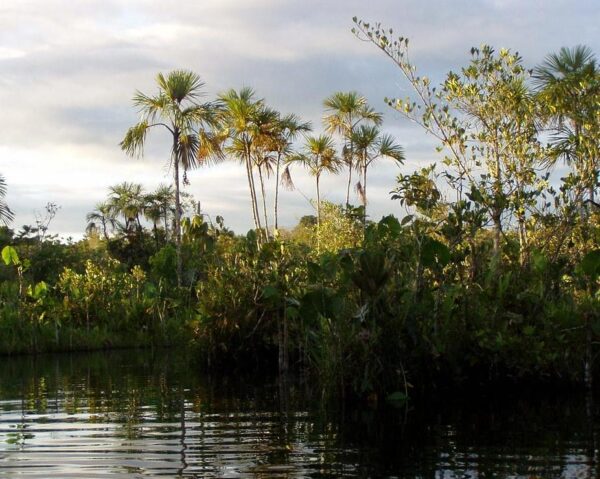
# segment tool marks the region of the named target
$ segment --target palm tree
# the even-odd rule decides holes
[[[144,200],[143,213],[146,218],[152,222],[152,229],[154,237],[156,249],[160,248],[159,247],[158,224],[163,216],[163,211],[162,204],[157,197],[155,193],[149,193],[144,196]]]
[[[315,178],[316,182],[317,208],[317,227],[319,230],[321,222],[320,207],[321,203],[320,194],[320,177],[323,172],[338,173],[342,166],[343,162],[337,157],[333,140],[329,135],[321,135],[317,137],[307,136],[306,141],[301,153],[290,157],[289,162],[298,162],[304,165]]]
[[[260,244],[263,230],[258,205],[254,174],[254,165],[253,155],[256,150],[256,144],[260,131],[256,121],[260,112],[264,107],[264,100],[256,98],[255,92],[251,88],[245,87],[238,91],[232,89],[220,95],[220,99],[224,106],[220,114],[220,121],[230,141],[224,148],[225,152],[239,159],[245,165],[250,195],[253,218]]]
[[[348,168],[348,176],[346,200],[346,204],[349,204],[350,191],[352,179],[352,171],[354,167],[354,158],[355,154],[353,142],[353,136],[356,127],[363,122],[377,126],[382,123],[383,117],[381,113],[377,112],[369,106],[365,97],[354,91],[349,92],[336,92],[324,100],[324,105],[326,112],[323,120],[327,133],[332,134],[339,134],[344,140],[344,160]]]
[[[138,91],[133,98],[134,105],[140,109],[141,120],[128,130],[120,145],[129,156],[142,156],[148,130],[157,127],[167,130],[172,137],[171,156],[168,164],[173,170],[175,193],[175,235],[177,255],[177,277],[180,285],[182,268],[181,259],[181,218],[180,195],[180,169],[183,169],[183,182],[187,183],[187,171],[196,167],[202,158],[220,158],[219,144],[211,130],[216,126],[216,115],[218,104],[197,102],[203,93],[204,83],[196,73],[185,70],[175,70],[165,75],[159,73],[156,78],[158,92],[152,97]]]
[[[276,159],[276,147],[277,127],[280,116],[278,112],[270,108],[264,106],[257,110],[254,119],[255,130],[252,150],[253,164],[256,168],[258,172],[261,190],[261,194],[266,236],[269,237],[269,226],[267,209],[266,204],[266,194],[264,177],[269,175],[273,172]]]
[[[379,129],[375,126],[360,125],[353,135],[352,139],[357,159],[356,167],[362,179],[357,184],[357,189],[362,200],[364,212],[363,222],[366,223],[367,191],[367,171],[369,166],[375,161],[381,158],[387,157],[401,164],[404,160],[404,153],[402,147],[396,143],[394,138],[388,134],[382,134]]]
[[[538,91],[539,97],[547,108],[546,115],[555,130],[553,138],[557,153],[555,159],[561,157],[574,166],[588,192],[588,199],[593,205],[595,189],[598,181],[600,138],[600,110],[597,106],[600,101],[600,71],[593,51],[588,47],[579,45],[573,48],[562,47],[559,52],[547,56],[543,63],[534,69],[533,75]]]
[[[115,229],[116,221],[114,210],[109,202],[100,202],[102,203],[97,203],[94,210],[86,215],[86,220],[88,223],[86,229],[91,231],[97,228],[97,224],[100,223],[105,240],[109,240],[108,232],[108,228]]]
[[[125,235],[129,235],[133,234],[134,228],[139,232],[142,228],[140,218],[144,211],[145,201],[143,188],[141,184],[135,183],[124,182],[109,187],[109,197],[107,203],[110,212],[113,216],[122,215],[125,221],[124,226]]]
[[[548,106],[548,115],[555,126],[554,142],[558,155],[574,166],[576,172],[580,179],[581,189],[577,194],[581,218],[585,218],[584,192],[587,188],[589,205],[595,205],[595,190],[598,184],[600,149],[600,73],[593,51],[586,46],[577,46],[571,49],[563,47],[558,53],[549,55],[542,64],[534,70],[534,75],[542,102]],[[586,335],[584,361],[584,381],[591,391],[592,383],[593,347],[592,343],[593,335],[591,316],[587,316],[585,323]],[[590,235],[584,227],[585,236]]]
[[[175,200],[175,193],[173,187],[170,185],[160,184],[152,194],[152,200],[157,205],[160,210],[160,218],[162,218],[165,232],[165,241],[167,241],[169,236],[169,218],[174,215],[175,207],[174,208]]]
[[[7,192],[7,187],[6,182],[4,176],[0,174],[0,221],[6,225],[14,219],[14,213],[10,209],[4,200]]]
[[[276,166],[275,196],[274,201],[274,228],[278,230],[278,214],[279,186],[281,182],[285,186],[292,186],[290,172],[286,166],[282,177],[280,171],[281,166],[293,152],[292,145],[297,138],[299,134],[307,133],[312,129],[310,122],[302,122],[298,116],[294,114],[289,114],[279,119],[275,126],[274,130],[274,149],[276,153],[276,158],[275,160]]]

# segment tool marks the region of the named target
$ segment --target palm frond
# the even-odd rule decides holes
[[[143,120],[127,130],[125,137],[120,143],[121,150],[124,150],[127,155],[140,157],[143,153],[146,136],[149,126],[147,120]]]
[[[366,203],[366,197],[364,188],[361,182],[357,182],[355,186],[355,190],[361,202],[364,204]]]
[[[284,170],[281,177],[281,184],[285,189],[289,191],[293,191],[295,188],[289,167],[289,164]]]

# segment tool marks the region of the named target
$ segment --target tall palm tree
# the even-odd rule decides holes
[[[281,166],[293,152],[292,145],[299,135],[311,131],[312,128],[310,122],[302,122],[298,116],[294,114],[289,114],[280,118],[275,127],[274,136],[274,148],[276,153],[275,164],[276,173],[275,186],[274,211],[274,228],[278,230],[278,213],[279,191],[280,183],[291,186],[291,179],[289,169],[285,168],[283,176],[281,176]]]
[[[557,157],[562,157],[573,166],[580,179],[581,191],[577,192],[580,213],[583,220],[585,213],[584,191],[587,190],[588,200],[591,205],[595,205],[595,193],[598,183],[600,152],[600,73],[593,51],[586,46],[577,46],[571,49],[563,48],[557,53],[547,56],[544,62],[534,70],[534,76],[543,104],[548,105],[547,111],[555,129],[553,141],[558,153]],[[592,344],[593,334],[591,316],[587,316],[585,323],[586,335],[584,362],[584,382],[591,390],[592,382],[593,348]]]
[[[363,122],[377,126],[381,124],[384,116],[369,106],[365,97],[354,91],[348,92],[336,92],[324,100],[325,113],[323,120],[327,133],[332,134],[339,134],[344,140],[343,156],[348,169],[348,176],[346,200],[346,204],[349,205],[350,192],[355,155],[353,140],[354,131],[357,126]]]
[[[375,161],[381,158],[387,157],[399,163],[404,161],[404,153],[402,147],[396,143],[394,138],[388,134],[382,134],[376,126],[359,125],[352,138],[356,154],[356,167],[362,179],[357,184],[357,188],[363,204],[364,213],[363,222],[366,222],[367,194],[367,171],[369,166]]]
[[[4,200],[7,192],[7,187],[6,182],[4,176],[0,174],[0,221],[6,225],[14,219],[14,214],[8,206]]]
[[[218,109],[218,104],[208,102],[200,104],[199,99],[203,94],[204,83],[196,73],[186,70],[175,70],[165,75],[159,73],[156,78],[158,92],[152,97],[138,91],[132,101],[141,113],[141,120],[127,131],[120,145],[129,156],[142,156],[147,133],[151,129],[157,127],[164,129],[171,135],[172,143],[169,164],[172,169],[175,191],[175,235],[177,255],[177,277],[180,285],[182,268],[181,259],[181,216],[180,193],[180,169],[183,170],[183,181],[187,183],[187,172],[198,165],[199,156],[220,158],[218,144],[212,131],[217,123],[216,113]]]
[[[272,174],[276,160],[276,147],[277,127],[280,115],[276,110],[264,106],[256,111],[254,122],[254,138],[252,150],[253,164],[257,170],[259,178],[261,190],[261,195],[266,236],[269,237],[269,224],[266,203],[265,176]]]
[[[308,169],[310,174],[315,177],[316,182],[317,208],[317,227],[319,230],[321,222],[320,207],[321,203],[320,190],[320,179],[323,172],[327,172],[335,174],[339,172],[343,164],[342,160],[337,157],[333,139],[327,135],[321,135],[317,137],[307,136],[302,150],[299,154],[291,156],[289,160],[291,163],[295,162],[299,162]]]
[[[597,106],[600,102],[600,70],[593,51],[588,47],[580,45],[572,48],[562,47],[558,53],[548,55],[542,64],[535,68],[533,75],[538,91],[539,98],[546,107],[546,115],[554,129],[553,142],[558,153],[554,158],[564,158],[568,164],[572,164],[583,181],[584,186],[588,191],[588,198],[593,204],[595,190],[598,180],[600,153],[600,110]]]
[[[101,202],[96,204],[94,210],[86,215],[86,219],[88,223],[86,230],[94,230],[98,223],[101,225],[103,235],[107,242],[109,238],[108,233],[108,228],[115,229],[116,221],[114,210],[109,202]]]
[[[256,144],[260,131],[257,125],[257,118],[260,112],[264,107],[264,99],[256,99],[256,94],[251,88],[245,87],[238,91],[231,89],[221,94],[219,98],[223,105],[220,115],[221,124],[227,134],[229,141],[224,148],[225,152],[235,157],[245,165],[250,195],[254,224],[258,234],[258,242],[262,242],[263,229],[258,205],[254,173],[255,164],[253,158],[256,148]]]

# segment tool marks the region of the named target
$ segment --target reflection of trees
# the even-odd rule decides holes
[[[497,398],[483,404],[416,404],[405,422],[404,411],[380,411],[357,405],[340,412],[312,407],[294,379],[266,382],[261,378],[204,377],[191,373],[186,361],[136,352],[122,352],[115,354],[10,359],[0,369],[0,400],[19,399],[0,403],[0,413],[14,416],[9,433],[1,440],[0,447],[15,451],[47,446],[48,435],[37,434],[44,429],[42,421],[56,421],[58,429],[63,423],[74,422],[82,433],[95,438],[92,442],[106,447],[113,471],[147,473],[157,466],[169,468],[169,474],[192,477],[221,477],[233,469],[245,477],[269,477],[275,474],[290,477],[366,477],[409,474],[405,471],[417,471],[421,477],[458,477],[463,474],[473,477],[535,476],[551,478],[573,475],[573,462],[589,461],[589,467],[579,464],[576,471],[584,477],[600,477],[597,461],[593,403],[577,398],[566,400],[536,399],[518,402],[511,398]]]

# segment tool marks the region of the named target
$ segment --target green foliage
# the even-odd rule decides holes
[[[142,109],[143,119],[127,132],[121,146],[130,155],[141,154],[149,128],[166,127],[173,137],[174,185],[146,194],[141,185],[125,182],[111,187],[109,197],[89,214],[86,240],[64,244],[31,229],[16,238],[9,229],[0,230],[3,264],[0,270],[0,353],[134,345],[192,344],[212,368],[228,364],[277,366],[282,373],[292,369],[315,376],[324,394],[381,397],[394,406],[406,407],[411,389],[440,381],[487,380],[530,377],[589,382],[600,331],[600,214],[597,207],[598,171],[598,74],[594,58],[586,49],[564,50],[537,70],[538,88],[531,91],[528,71],[518,54],[485,46],[472,50],[470,63],[435,87],[409,60],[407,40],[380,27],[356,20],[357,33],[377,46],[398,66],[414,95],[387,103],[439,140],[440,162],[398,176],[391,196],[407,213],[400,221],[391,214],[374,223],[366,220],[367,167],[382,156],[403,163],[404,150],[379,129],[383,118],[356,92],[337,92],[324,101],[326,132],[340,136],[341,146],[327,135],[307,137],[304,149],[296,154],[292,143],[309,125],[272,109],[249,88],[223,93],[217,103],[196,103],[202,83],[197,75],[183,70],[157,76],[158,96],[136,95],[134,103]],[[240,237],[225,228],[222,217],[213,220],[179,190],[179,173],[207,161],[222,159],[224,151],[245,165],[255,228]],[[277,227],[277,197],[280,180],[292,187],[289,164],[305,165],[316,179],[316,216],[304,216],[289,233]],[[349,167],[345,206],[320,201],[320,182],[323,172],[335,173]],[[275,171],[275,229],[270,228],[265,180]],[[551,181],[549,167],[563,158],[570,170],[557,187]],[[352,174],[358,170],[361,207],[348,205]],[[551,130],[547,147],[543,127]]]
[[[154,255],[149,260],[151,274],[156,283],[161,280],[165,281],[168,285],[173,286],[177,283],[177,277],[176,273],[177,269],[177,261],[176,250],[174,246],[169,244],[162,248]]]
[[[1,254],[4,262],[7,266],[12,265],[16,266],[20,264],[19,258],[15,248],[11,246],[5,246],[2,250]]]

